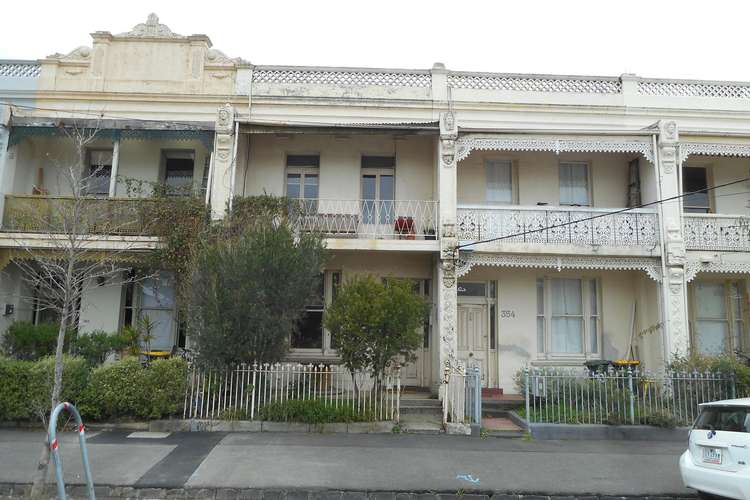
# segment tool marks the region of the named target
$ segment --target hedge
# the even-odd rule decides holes
[[[80,410],[84,421],[135,418],[142,419],[163,417],[178,413],[182,408],[187,370],[186,362],[180,359],[155,360],[147,367],[143,367],[137,359],[131,358],[92,369],[84,358],[64,357],[62,400],[74,403]],[[0,421],[39,421],[42,415],[48,415],[54,368],[54,359],[50,357],[37,361],[23,361],[0,358]]]

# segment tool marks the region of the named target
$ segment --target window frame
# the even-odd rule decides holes
[[[325,320],[326,310],[333,300],[335,292],[334,287],[339,288],[342,284],[342,280],[343,274],[341,269],[327,269],[323,271],[323,298],[322,305],[309,305],[305,306],[305,311],[310,310],[318,311],[322,312],[321,323]],[[293,333],[289,332],[289,340],[290,344],[289,354],[296,357],[313,358],[335,355],[336,351],[331,345],[332,341],[330,332],[322,325],[321,331],[322,339],[320,348],[315,347],[311,348],[297,347],[292,347],[292,341]]]
[[[538,320],[543,318],[542,331],[537,327],[537,360],[569,360],[573,361],[602,359],[602,340],[603,335],[602,328],[603,321],[601,280],[599,276],[568,274],[554,276],[544,275],[537,276],[535,283],[535,294],[537,298],[536,312],[535,317],[538,325]],[[552,352],[552,332],[551,289],[550,282],[557,279],[573,279],[581,281],[582,325],[582,353],[566,353]],[[591,351],[591,323],[594,319],[598,330],[595,332],[597,351]],[[596,304],[597,314],[592,314],[591,287],[593,281],[596,285]],[[543,314],[539,314],[538,295],[537,288],[541,279],[543,286],[542,294],[543,304]],[[543,346],[539,345],[540,335],[543,339]]]
[[[106,192],[91,192],[87,186],[86,192],[86,196],[105,197],[109,197],[111,180],[112,178],[112,171],[114,160],[114,147],[93,147],[91,148],[86,148],[85,154],[87,174],[86,172],[87,178],[91,178],[93,174],[92,169],[92,159],[93,153],[108,153],[111,157],[109,168],[109,175],[107,176],[108,182],[107,180]]]
[[[196,174],[197,154],[195,149],[180,149],[170,148],[168,149],[162,149],[160,152],[161,158],[159,176],[160,181],[163,185],[168,196],[189,196],[191,193],[170,192],[167,185],[167,162],[171,159],[191,159],[193,163],[193,167],[191,175],[190,192],[194,191],[196,188]]]
[[[587,160],[558,160],[558,201],[560,206],[571,207],[594,207],[592,170],[592,162]],[[561,168],[563,164],[574,165],[583,165],[586,169],[586,177],[587,187],[586,185],[587,200],[587,204],[575,204],[562,201]]]
[[[721,284],[723,288],[726,314],[724,320],[728,324],[727,335],[727,352],[723,353],[734,356],[736,350],[744,351],[748,345],[748,289],[746,281],[742,279],[702,278],[691,284],[688,290],[688,299],[690,303],[688,316],[691,348],[697,350],[698,346],[698,337],[697,324],[698,320],[696,303],[697,297],[695,292],[697,283],[702,282],[706,283]],[[738,305],[733,299],[732,288],[736,284],[740,295]],[[742,326],[742,330],[739,334],[739,345],[735,345],[736,330],[738,321]],[[735,313],[739,304],[739,317]]]
[[[482,163],[485,187],[484,202],[489,205],[497,205],[502,206],[519,204],[518,197],[518,176],[517,159],[505,156],[487,155],[482,157]],[[497,201],[489,200],[488,194],[487,181],[487,167],[489,162],[508,162],[510,166],[510,182],[511,194],[509,202]]]
[[[709,163],[689,163],[681,166],[680,177],[680,194],[683,195],[687,192],[684,187],[685,169],[691,168],[696,169],[702,169],[705,171],[706,187],[714,185],[713,178],[713,165]],[[688,206],[684,203],[688,198],[684,196],[681,197],[680,202],[683,213],[690,214],[701,214],[705,213],[712,214],[716,213],[714,193],[714,189],[707,192],[707,196],[708,206]],[[687,211],[688,208],[707,209],[707,212],[691,212]]]

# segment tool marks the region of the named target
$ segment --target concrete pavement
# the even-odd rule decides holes
[[[683,443],[631,441],[531,441],[457,436],[353,434],[344,435],[277,433],[205,433],[137,434],[136,438],[120,432],[101,432],[88,435],[93,475],[97,484],[167,488],[260,488],[401,491],[489,491],[557,494],[643,495],[688,494],[679,477],[676,461],[684,448]],[[30,481],[43,436],[42,432],[0,431],[0,483],[24,483]],[[61,442],[66,479],[70,484],[83,483],[76,435],[64,433]]]

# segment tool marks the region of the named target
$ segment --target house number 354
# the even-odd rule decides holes
[[[503,318],[515,318],[515,311],[513,310],[501,310],[500,313],[500,317]]]

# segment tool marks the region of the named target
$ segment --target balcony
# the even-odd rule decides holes
[[[742,215],[706,214],[685,213],[683,220],[683,229],[686,248],[690,250],[731,251],[750,251],[750,217]]]
[[[380,239],[403,240],[437,240],[438,202],[419,200],[356,200],[306,199],[299,201],[298,209],[292,210],[291,217],[298,230],[308,232],[317,232],[329,238]]]
[[[150,199],[124,198],[85,198],[85,203],[79,204],[76,210],[75,198],[62,196],[6,195],[2,221],[2,231],[34,233],[66,233],[66,228],[74,218],[78,221],[78,234],[118,235],[127,236],[146,235],[153,219],[148,213],[154,214],[150,210],[158,200]]]
[[[475,205],[459,205],[457,212],[457,232],[460,240],[477,241],[500,238],[497,243],[551,245],[563,245],[619,248],[621,253],[650,253],[659,242],[659,232],[657,214],[654,210],[634,209],[620,214],[606,215],[617,209],[603,209],[584,207],[497,206]]]

